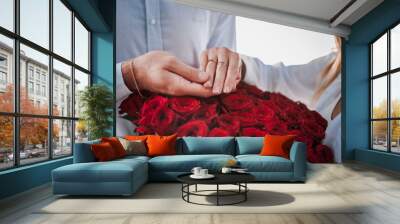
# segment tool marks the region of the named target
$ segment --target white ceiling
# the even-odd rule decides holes
[[[382,2],[384,0],[176,0],[177,2],[207,9],[221,11],[227,13],[265,21],[299,28],[346,37],[350,34],[350,26],[363,16]],[[350,3],[352,5],[342,12],[339,17],[334,17],[338,13]],[[335,20],[331,19],[338,18]]]
[[[312,17],[314,18],[323,19],[328,21],[348,3],[351,1],[349,0],[254,0],[250,1],[234,0],[225,0],[229,2],[243,3],[257,7],[267,8],[299,15]]]

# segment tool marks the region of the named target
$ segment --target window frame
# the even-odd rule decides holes
[[[76,121],[80,118],[75,116],[75,108],[72,107],[70,116],[53,115],[53,59],[57,60],[71,67],[71,105],[74,105],[76,96],[74,87],[75,77],[75,69],[87,74],[89,78],[88,86],[92,86],[92,68],[91,53],[92,45],[91,43],[92,31],[79,15],[72,8],[65,0],[58,0],[67,8],[71,11],[71,16],[70,20],[72,29],[71,32],[71,59],[67,59],[53,51],[53,19],[53,0],[48,0],[49,8],[49,45],[48,49],[27,39],[20,35],[20,0],[14,0],[13,3],[14,16],[13,21],[14,30],[12,31],[0,26],[0,35],[13,39],[13,62],[11,71],[13,76],[14,86],[13,112],[4,112],[0,111],[0,116],[9,117],[13,118],[13,166],[0,168],[0,172],[21,167],[45,162],[51,160],[56,160],[72,156],[74,151]],[[46,115],[21,113],[20,108],[20,43],[48,56],[49,60],[48,65],[48,80],[46,88],[48,100],[48,111]],[[47,149],[48,153],[47,157],[40,161],[31,163],[21,164],[20,157],[20,119],[25,117],[30,118],[46,118],[48,123]],[[67,155],[57,156],[52,155],[54,151],[53,140],[53,121],[60,120],[71,121],[71,153]],[[88,70],[75,63],[75,18],[81,23],[88,32]],[[36,80],[36,70],[33,70],[33,81],[35,86]],[[30,74],[26,73],[27,80],[30,80]],[[39,77],[39,83],[41,83],[41,77]]]
[[[391,106],[392,102],[391,95],[392,88],[391,83],[392,76],[400,72],[400,67],[395,68],[391,69],[391,50],[392,52],[391,43],[391,32],[395,27],[400,26],[400,21],[393,24],[382,33],[379,35],[368,44],[369,50],[369,113],[369,140],[370,150],[384,152],[394,154],[400,154],[400,152],[392,152],[392,138],[391,134],[392,128],[392,121],[400,121],[400,117],[392,117],[392,110]],[[373,81],[382,77],[386,77],[387,95],[387,103],[386,108],[387,112],[385,118],[373,118]],[[387,36],[387,64],[386,71],[382,73],[374,75],[373,72],[373,44],[386,34]],[[386,146],[386,151],[381,150],[374,148],[374,143],[373,122],[377,121],[386,121],[387,131]]]

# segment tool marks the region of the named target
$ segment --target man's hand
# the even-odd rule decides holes
[[[239,53],[234,52],[227,48],[211,48],[202,52],[200,56],[200,69],[206,72],[208,76],[208,80],[203,85],[208,88],[212,88],[212,91],[214,94],[229,93],[236,90],[236,87],[242,78],[242,63]]]
[[[191,96],[208,97],[213,95],[211,90],[202,85],[208,80],[207,74],[182,62],[174,56],[164,51],[152,51],[130,60],[124,62],[121,69],[124,77],[124,81],[129,85],[135,88],[135,84],[133,83],[128,84],[129,80],[134,80],[130,78],[135,77],[139,89],[144,89],[153,92],[177,96],[182,96],[187,95]]]

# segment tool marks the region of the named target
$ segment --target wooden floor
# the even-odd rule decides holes
[[[0,202],[0,223],[8,223],[46,224],[55,223],[59,224],[70,223],[76,224],[80,223],[89,224],[101,223],[108,224],[159,224],[187,224],[218,224],[222,223],[235,224],[242,223],[246,224],[261,223],[302,223],[306,224],[321,223],[359,223],[400,224],[400,174],[390,172],[356,163],[348,163],[339,165],[311,165],[308,177],[308,182],[316,183],[335,193],[347,201],[362,201],[367,205],[361,213],[353,214],[150,214],[37,214],[32,212],[54,199],[48,186],[43,186],[31,191]]]

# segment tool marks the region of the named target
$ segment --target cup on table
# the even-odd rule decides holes
[[[231,168],[227,167],[222,167],[222,168],[221,172],[225,174],[225,173],[229,173],[233,170]]]
[[[208,174],[208,169],[201,169],[200,172],[200,176],[207,176]]]
[[[195,175],[197,176],[201,175],[201,173],[202,167],[196,167],[192,168],[191,172]]]

